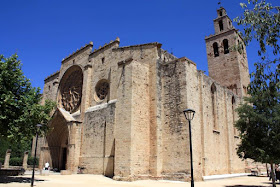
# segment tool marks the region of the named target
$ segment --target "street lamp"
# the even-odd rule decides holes
[[[189,123],[189,133],[190,139],[189,137],[190,143],[190,158],[191,160],[190,159],[191,165],[191,187],[194,187],[193,172],[193,166],[192,151],[192,142],[191,127],[191,121],[194,117],[195,111],[191,109],[185,109],[183,112],[185,116],[186,120],[187,119]]]
[[[42,125],[41,124],[37,124],[36,126],[37,128],[36,132],[36,136],[35,151],[33,165],[33,169],[31,183],[31,187],[33,187],[34,181],[34,174],[36,162],[36,158],[37,148],[38,136],[40,127],[42,127]]]

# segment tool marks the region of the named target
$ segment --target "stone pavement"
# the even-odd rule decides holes
[[[41,176],[39,175],[35,176],[36,181],[34,183],[35,187],[191,187],[190,183],[186,182],[171,181],[167,181],[161,180],[162,181],[146,180],[130,182],[115,181],[109,178],[100,175],[80,174],[74,174],[72,175],[57,175]],[[195,187],[263,187],[272,186],[270,182],[267,177],[244,176],[246,177],[241,177],[225,179],[214,180],[195,182]],[[20,177],[12,177],[0,178],[0,186],[15,187],[29,187],[31,175],[25,175]],[[279,181],[276,185],[280,187]]]

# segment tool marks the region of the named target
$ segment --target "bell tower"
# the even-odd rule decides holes
[[[217,11],[217,17],[214,21],[215,34],[209,36],[205,38],[207,54],[209,72],[209,76],[222,85],[230,89],[236,94],[242,97],[247,94],[247,87],[250,82],[248,65],[246,49],[243,40],[236,29],[234,27],[231,20],[228,16],[225,9],[221,6]]]

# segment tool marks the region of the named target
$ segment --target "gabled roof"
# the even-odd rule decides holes
[[[62,116],[66,121],[67,122],[76,122],[81,123],[80,121],[74,118],[72,114],[69,113],[69,112],[62,108],[57,108],[53,115],[53,118],[57,113],[58,115],[58,113],[62,115]]]

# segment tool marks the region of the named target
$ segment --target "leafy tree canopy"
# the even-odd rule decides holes
[[[244,10],[243,15],[235,19],[236,22],[244,27],[243,38],[246,45],[253,40],[256,40],[259,44],[258,55],[261,57],[260,62],[255,63],[255,72],[251,73],[251,83],[249,84],[248,91],[249,96],[244,98],[244,101],[237,110],[239,118],[235,125],[240,132],[241,142],[237,151],[238,155],[242,158],[250,158],[256,161],[266,163],[270,163],[273,170],[273,163],[280,163],[280,88],[280,57],[279,59],[280,51],[279,43],[280,33],[280,7],[272,5],[264,0],[247,0],[246,4],[241,2],[241,6]],[[273,186],[275,187],[275,179],[273,176]],[[272,49],[272,53],[268,52]]]
[[[243,158],[250,158],[256,161],[266,163],[275,163],[280,162],[280,92],[280,88],[276,85],[279,83],[280,75],[280,68],[274,73],[267,75],[264,73],[265,69],[263,64],[258,64],[256,73],[253,75],[253,79],[250,85],[248,92],[251,97],[245,97],[244,100],[245,101],[237,110],[239,116],[239,120],[235,124],[238,130],[240,131],[241,143],[238,148],[238,155]]]
[[[7,59],[2,55],[0,55],[0,138],[7,138],[14,141],[23,141],[31,138],[36,132],[36,124],[46,124],[50,118],[50,113],[55,105],[52,101],[46,101],[44,105],[40,105],[41,99],[40,88],[35,88],[31,86],[30,80],[25,77],[21,69],[21,63],[18,59],[18,55],[13,55]],[[46,125],[42,130],[43,131],[47,129]]]
[[[244,32],[242,33],[245,44],[248,45],[248,43],[254,39],[258,42],[260,47],[258,51],[259,55],[267,58],[267,49],[268,47],[272,49],[274,55],[279,55],[280,51],[279,41],[280,33],[280,6],[274,6],[270,3],[268,3],[264,0],[247,0],[247,3],[239,3],[244,10],[243,15],[234,19],[238,25],[242,25],[244,28]],[[272,62],[279,62],[279,58],[277,58],[272,60]]]

